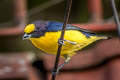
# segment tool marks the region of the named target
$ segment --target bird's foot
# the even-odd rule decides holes
[[[67,62],[65,62],[59,66],[58,67],[56,71],[54,69],[52,72],[53,75],[55,75],[59,73],[60,69],[62,69],[65,64],[67,64]]]
[[[64,63],[59,66],[57,70],[57,73],[59,73],[59,70],[63,68],[64,65],[69,63],[71,59],[72,58],[67,55],[64,55],[65,59]]]
[[[59,39],[58,42],[59,46],[60,44],[65,45],[64,41],[65,41],[74,45],[78,44],[75,42],[74,42],[67,40],[63,40]]]
[[[58,44],[61,45],[65,45],[64,40],[58,39]]]
[[[71,57],[69,57],[66,53],[64,56],[65,59],[64,63],[59,66],[58,66],[57,70],[53,70],[52,73],[54,75],[58,74],[60,70],[61,69],[62,69],[65,64],[68,64],[71,59]]]
[[[52,75],[55,75],[59,73],[59,71],[53,70],[52,71]]]
[[[60,69],[62,69],[64,65],[68,63],[69,62],[65,62],[59,66],[56,73],[59,73]]]

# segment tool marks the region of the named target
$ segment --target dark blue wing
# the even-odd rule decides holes
[[[52,21],[48,21],[47,31],[50,32],[54,32],[62,30],[63,23],[59,22]],[[87,36],[85,37],[89,37],[95,35],[96,35],[96,34],[87,30],[77,27],[73,26],[74,25],[67,24],[66,30],[77,30],[81,32],[85,35]]]
[[[48,24],[47,30],[50,31],[58,31],[62,30],[63,23],[59,22],[49,21]],[[66,30],[79,30],[79,28],[75,27],[71,26],[73,25],[67,24]]]

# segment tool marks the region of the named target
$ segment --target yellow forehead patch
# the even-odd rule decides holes
[[[34,31],[35,29],[35,25],[33,24],[29,24],[25,27],[24,32],[26,33],[30,33]]]

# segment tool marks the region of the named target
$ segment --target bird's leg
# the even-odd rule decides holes
[[[67,40],[63,40],[74,45],[75,45],[78,43],[74,42]]]
[[[64,41],[65,41],[74,45],[78,43],[67,40],[63,40],[59,39],[58,41],[58,45],[59,44],[65,45]]]
[[[59,70],[62,69],[65,64],[68,64],[71,59],[72,58],[67,55],[64,55],[65,59],[64,63],[59,66],[57,70],[57,73],[59,73]]]
[[[61,45],[59,44],[65,45],[64,40],[58,39],[58,44]]]

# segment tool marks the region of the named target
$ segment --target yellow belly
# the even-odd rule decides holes
[[[95,41],[100,39],[101,38],[94,36],[89,37],[91,38],[87,38],[85,35],[78,31],[73,30],[69,30],[65,32],[65,34],[64,39],[67,40],[78,43],[75,45],[72,44],[68,42],[65,42],[65,45],[62,46],[61,56],[65,55],[66,54],[70,55],[68,56],[73,56],[73,53],[76,51],[81,49],[85,47],[89,44]],[[51,54],[55,54],[57,53],[58,45],[58,40],[60,37],[61,31],[57,31],[59,32],[45,32],[47,33],[43,36],[39,38],[30,38],[31,42],[32,40],[33,45],[34,45],[38,48],[47,53]]]

